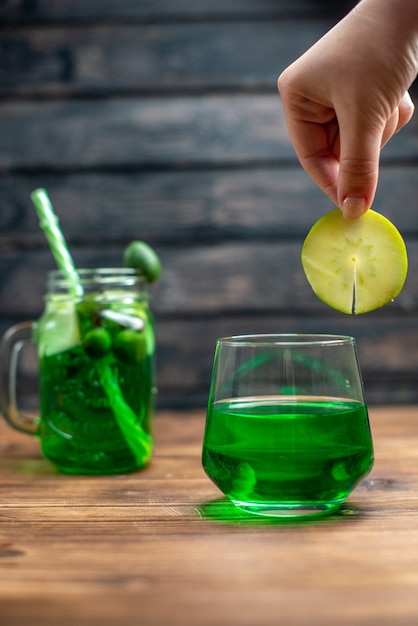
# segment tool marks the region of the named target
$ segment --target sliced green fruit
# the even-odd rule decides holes
[[[133,241],[125,249],[123,257],[123,266],[141,270],[148,281],[153,282],[160,276],[161,270],[161,263],[159,258],[155,251],[149,245],[142,241]]]
[[[358,220],[346,220],[339,209],[335,209],[318,220],[311,229],[304,242],[301,258],[306,277],[317,297],[330,306],[344,313],[363,314],[383,306],[399,294],[405,282],[408,266],[406,246],[398,230],[388,219],[373,210],[369,210]]]
[[[39,340],[39,352],[41,356],[47,355],[48,356],[56,354],[72,348],[80,343],[80,337],[76,307],[72,302],[62,301],[57,298],[47,302],[45,311],[40,320],[39,325],[39,335],[42,339]]]

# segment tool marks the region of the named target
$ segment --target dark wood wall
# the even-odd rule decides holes
[[[54,264],[28,198],[31,190],[42,185],[48,189],[78,267],[120,264],[124,246],[133,239],[144,239],[156,248],[163,261],[164,274],[152,290],[152,304],[157,324],[159,405],[176,407],[206,404],[215,339],[226,334],[261,332],[333,332],[356,336],[369,402],[418,402],[418,240],[417,215],[418,129],[416,119],[383,150],[380,184],[374,208],[393,220],[404,235],[409,249],[410,272],[403,292],[394,303],[369,315],[354,317],[336,313],[316,299],[305,280],[299,259],[303,240],[312,223],[332,207],[299,167],[287,135],[275,80],[280,72],[356,3],[295,0],[1,0],[0,15],[0,331],[17,321],[36,318],[42,310],[45,275]]]

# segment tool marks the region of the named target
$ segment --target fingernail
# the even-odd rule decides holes
[[[354,220],[359,218],[365,213],[366,209],[366,201],[364,197],[346,197],[343,203],[341,208],[344,218]]]

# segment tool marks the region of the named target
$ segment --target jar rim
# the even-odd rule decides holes
[[[75,271],[77,275],[82,276],[94,275],[101,276],[110,275],[121,276],[125,275],[139,277],[137,278],[145,280],[145,276],[141,270],[133,268],[117,267],[99,267],[95,268],[77,268]],[[58,269],[48,270],[48,277],[65,278],[69,279],[68,274],[62,270]]]
[[[81,288],[80,293],[76,291],[77,297],[83,298],[84,293],[90,293],[93,291],[103,292],[108,291],[124,290],[137,293],[142,298],[149,297],[148,290],[149,282],[143,273],[133,268],[114,267],[101,267],[97,268],[83,268],[77,269],[75,278],[71,277],[68,273],[58,269],[50,270],[47,275],[47,286],[49,294],[54,293],[68,294],[70,297],[74,297],[74,286],[78,284]]]

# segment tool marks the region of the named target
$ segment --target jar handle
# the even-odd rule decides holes
[[[20,323],[9,328],[2,337],[0,347],[0,408],[3,415],[7,422],[14,428],[29,434],[35,435],[37,431],[37,423],[36,418],[31,418],[22,414],[18,408],[16,394],[16,378],[20,352],[26,343],[30,343],[32,336],[32,329],[34,323],[29,321]]]

